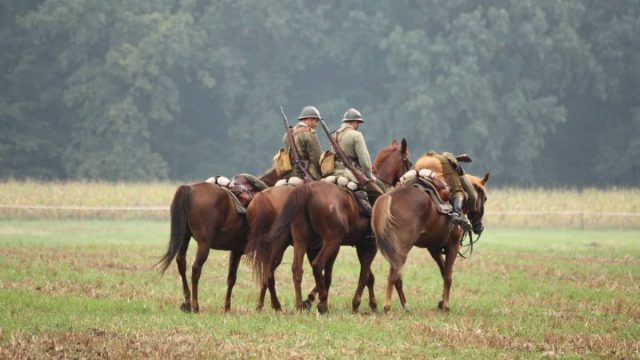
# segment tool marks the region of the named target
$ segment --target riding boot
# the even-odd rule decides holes
[[[453,207],[453,211],[449,214],[451,217],[452,222],[456,225],[460,225],[463,230],[467,231],[471,229],[471,224],[463,212],[462,209],[463,198],[459,197],[454,197],[452,203]]]
[[[355,197],[358,202],[359,206],[360,206],[361,214],[367,217],[371,217],[372,207],[369,201],[367,193],[363,190],[357,190],[359,191],[354,191],[354,193]]]

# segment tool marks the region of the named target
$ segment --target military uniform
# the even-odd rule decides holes
[[[470,227],[469,221],[464,217],[462,209],[465,198],[472,209],[475,207],[475,202],[477,195],[473,187],[464,176],[464,171],[454,155],[448,152],[440,153],[434,151],[430,151],[424,156],[432,157],[438,160],[441,165],[441,173],[436,170],[437,176],[446,182],[450,190],[451,202],[453,206],[453,211],[452,215],[455,223],[457,223],[465,228]],[[416,164],[416,168],[421,168],[420,160]]]
[[[345,123],[336,131],[336,141],[351,164],[361,170],[366,179],[372,179],[372,169],[370,155],[367,148],[363,134],[349,124]],[[375,182],[371,181],[364,184],[364,191],[360,190],[353,193],[360,199],[363,200],[362,204],[366,214],[370,215],[371,206],[375,201],[383,192],[380,186]],[[334,176],[345,176],[350,180],[357,183],[357,180],[353,173],[346,167],[342,159],[336,159]],[[344,113],[343,122],[353,121],[364,122],[360,113],[358,110],[351,108]]]
[[[347,124],[343,124],[336,132],[337,140],[338,144],[351,163],[362,171],[365,177],[369,180],[372,176],[371,161],[363,134]],[[357,182],[356,178],[350,170],[346,168],[341,159],[336,159],[335,171],[334,175],[339,176],[344,176],[353,182]],[[332,147],[332,151],[336,151]]]
[[[321,146],[316,131],[302,122],[300,122],[292,127],[292,132],[298,153],[303,164],[308,171],[312,178],[311,180],[319,180],[321,176],[319,161],[322,151]],[[320,118],[319,113],[314,107],[305,107],[302,112],[299,121],[311,117]],[[283,178],[287,178],[295,177],[304,178],[304,174],[300,166],[292,162],[292,171]],[[282,140],[283,147],[290,148],[289,139],[288,135],[285,133]],[[291,154],[293,159],[293,150]]]

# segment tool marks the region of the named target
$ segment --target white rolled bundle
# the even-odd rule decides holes
[[[336,182],[336,178],[337,180],[336,176],[332,175],[330,175],[323,179],[323,181],[330,183],[331,183],[335,184]]]
[[[276,187],[279,186],[283,186],[287,184],[287,180],[285,179],[281,179],[277,181],[274,186]]]
[[[299,185],[303,183],[303,179],[302,179],[298,177],[290,177],[288,183],[289,185],[293,185],[294,186]]]
[[[345,177],[341,176],[337,178],[337,184],[344,187],[349,183],[349,179]]]
[[[230,181],[231,180],[223,176],[220,176],[216,178],[216,183],[221,186],[226,187],[229,185]]]
[[[423,178],[427,178],[427,179],[431,178],[435,178],[435,173],[430,169],[421,169],[419,172],[419,176]]]
[[[348,181],[347,187],[349,190],[354,191],[358,188],[357,184],[354,182],[350,181],[349,183]]]

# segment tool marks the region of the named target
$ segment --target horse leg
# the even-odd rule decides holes
[[[303,306],[305,310],[310,310],[313,303],[318,292],[318,288],[319,287],[315,286],[314,287],[308,295],[307,299],[303,302]],[[307,249],[307,257],[310,264],[311,264],[316,257],[319,251],[319,247],[314,249]]]
[[[328,262],[332,265],[339,250],[340,243],[337,238],[333,240],[328,239],[323,245],[317,256],[312,263],[313,274],[318,288],[318,296],[319,302],[317,308],[319,313],[322,314],[326,313],[328,309],[328,305],[327,301],[328,297],[328,287],[325,281],[324,274],[325,268]],[[329,269],[329,277],[330,279],[332,269]]]
[[[294,242],[294,256],[292,266],[293,281],[294,283],[296,302],[296,310],[300,311],[303,310],[303,304],[302,299],[301,286],[303,271],[303,261],[305,250],[303,244],[298,244]]]
[[[428,250],[430,254],[435,261],[439,268],[442,277],[444,280],[445,272],[445,264],[444,260],[442,256],[441,249],[437,248],[428,248]]]
[[[371,264],[377,252],[377,248],[375,244],[366,244],[364,245],[356,246],[357,255],[361,266],[357,289],[352,302],[352,312],[357,313],[360,305],[363,291],[365,286],[369,286],[371,282]],[[373,291],[373,284],[369,288],[369,302],[371,309],[375,311],[377,307],[377,305]]]
[[[457,256],[460,244],[458,239],[450,239],[449,243],[447,247],[445,259],[443,279],[443,289],[442,300],[438,304],[438,309],[448,312],[449,310],[449,300],[450,290],[452,283],[452,278],[453,266]]]
[[[377,302],[375,297],[374,290],[375,279],[374,275],[371,271],[370,274],[369,279],[368,281],[366,286],[367,286],[369,294],[369,305],[371,309],[373,312],[377,312]]]
[[[181,310],[185,312],[191,312],[191,293],[186,276],[186,255],[188,248],[189,242],[184,242],[178,253],[176,257],[176,261],[179,273],[182,281],[184,301],[181,305]]]
[[[403,292],[402,287],[402,269],[405,263],[407,258],[407,254],[399,254],[400,258],[397,264],[390,264],[390,267],[387,284],[386,295],[383,309],[386,314],[390,309],[391,300],[394,287],[398,293],[402,305],[406,310],[406,299]]]
[[[243,254],[243,251],[231,251],[229,258],[229,265],[227,281],[227,290],[225,298],[225,302],[224,306],[225,312],[229,312],[231,305],[231,298],[232,290],[236,282],[237,272],[239,263],[241,258]]]
[[[198,247],[195,260],[192,266],[192,301],[191,308],[194,313],[199,313],[198,292],[198,284],[202,269],[203,264],[205,263],[208,257],[210,249],[207,243],[201,242],[203,243],[198,243]]]
[[[270,293],[271,305],[272,309],[278,312],[282,310],[281,304],[277,296],[275,285],[275,271],[282,261],[283,256],[286,249],[286,245],[280,249],[274,254],[272,251],[272,259],[273,257],[272,265],[270,271],[268,275],[267,284]]]

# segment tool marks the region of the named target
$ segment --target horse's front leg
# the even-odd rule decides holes
[[[457,257],[460,246],[460,239],[452,236],[446,248],[446,253],[444,266],[443,283],[443,289],[442,300],[438,304],[438,309],[448,312],[449,310],[449,303],[450,291],[452,283],[453,266]]]

